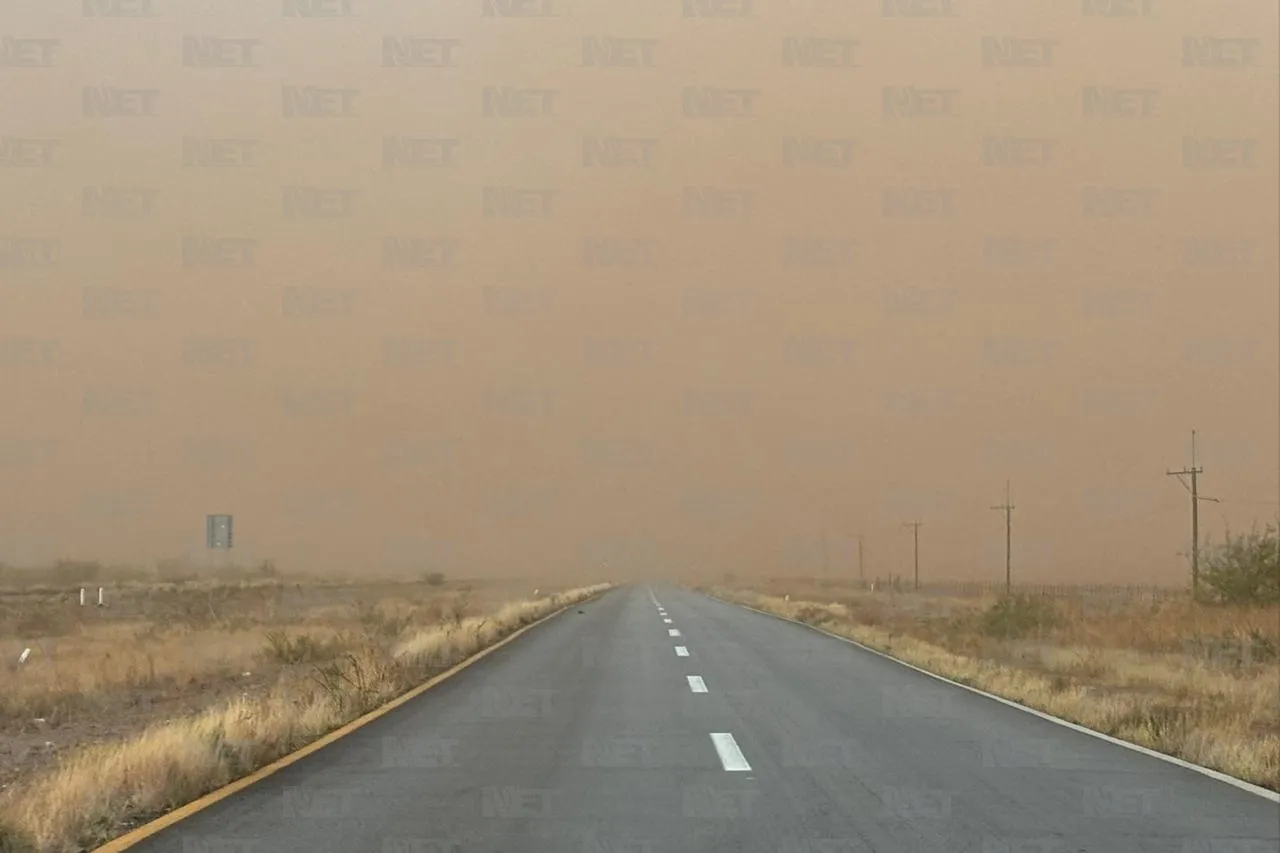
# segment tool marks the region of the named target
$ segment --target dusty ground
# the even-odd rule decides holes
[[[1280,791],[1280,625],[1280,607],[1234,607],[1193,604],[1187,595],[1171,591],[1116,589],[1033,597],[1001,607],[998,595],[961,596],[934,589],[915,592],[872,591],[827,580],[756,578],[709,586],[707,591],[829,629],[937,673],[1122,738]]]
[[[261,697],[287,670],[307,668],[311,660],[292,661],[269,644],[268,633],[283,632],[284,637],[306,636],[336,652],[344,633],[355,633],[377,619],[424,624],[475,614],[509,600],[530,598],[534,590],[524,581],[447,581],[437,586],[421,582],[261,581],[220,583],[134,583],[107,589],[107,607],[95,608],[96,585],[85,608],[79,607],[77,587],[0,590],[0,791],[57,763],[58,757],[86,744],[119,740],[157,722],[183,717],[235,696]],[[27,648],[32,649],[25,665],[17,661]]]

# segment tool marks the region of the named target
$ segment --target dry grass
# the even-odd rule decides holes
[[[0,595],[0,672],[5,676],[5,689],[0,692],[0,732],[55,731],[89,719],[100,720],[122,704],[143,711],[168,697],[192,692],[203,693],[213,684],[259,683],[294,661],[281,658],[265,640],[276,634],[318,649],[336,650],[356,634],[459,618],[480,606],[492,606],[512,589],[440,589],[420,584],[350,584],[314,585],[244,582],[235,584],[157,585],[132,589],[112,589],[109,608],[79,607],[74,592]],[[31,648],[28,664],[16,665],[22,651]],[[0,765],[0,785],[6,781]]]
[[[121,605],[116,615],[40,605],[23,609],[0,604],[0,652],[6,660],[5,689],[0,695],[0,732],[39,739],[61,735],[73,741],[62,753],[9,767],[9,783],[0,798],[0,849],[62,853],[90,848],[268,763],[377,707],[516,630],[572,602],[598,594],[605,586],[574,589],[531,600],[502,603],[495,590],[405,586],[393,588],[338,585],[321,593],[306,588],[302,604],[281,595],[278,584],[207,588],[208,596],[181,589],[171,601],[147,588],[147,607]],[[25,666],[13,665],[21,645],[34,642],[42,649]],[[95,730],[103,718],[118,720],[103,736]],[[29,639],[44,618],[47,635]],[[27,633],[14,637],[22,620]]]
[[[1119,738],[1226,773],[1273,790],[1280,790],[1280,673],[1276,655],[1280,645],[1280,608],[1203,606],[1181,597],[1157,602],[1090,601],[1073,598],[1013,606],[1033,615],[1012,631],[993,599],[952,599],[921,595],[873,593],[859,590],[828,590],[814,601],[741,589],[711,588],[713,594],[819,626],[936,673]]]

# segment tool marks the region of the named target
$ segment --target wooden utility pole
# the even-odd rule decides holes
[[[989,507],[994,510],[1000,510],[1005,513],[1006,529],[1006,593],[1011,592],[1011,516],[1014,506],[1011,501],[1010,484],[1006,480],[1006,499],[1005,504]]]
[[[1191,466],[1178,471],[1167,471],[1167,476],[1177,476],[1184,486],[1191,494],[1192,545],[1191,553],[1192,561],[1192,592],[1193,600],[1198,600],[1199,594],[1199,539],[1198,506],[1200,501],[1219,502],[1214,498],[1199,496],[1198,485],[1198,475],[1203,473],[1204,468],[1196,466],[1196,430],[1192,430],[1191,443]],[[1186,475],[1190,475],[1190,487],[1180,478]]]
[[[918,531],[923,522],[919,521],[914,521],[910,522],[905,522],[904,526],[913,527],[914,551],[914,589],[919,591],[919,560],[918,537]]]

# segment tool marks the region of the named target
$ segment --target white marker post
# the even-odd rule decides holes
[[[101,607],[105,606],[104,599],[104,590],[101,586],[98,589],[98,595],[97,606]]]
[[[86,590],[82,587],[79,591],[79,603],[81,607],[85,606],[86,600]]]

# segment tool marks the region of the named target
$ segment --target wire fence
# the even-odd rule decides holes
[[[1179,587],[1148,585],[1037,583],[1015,583],[1009,590],[1016,594],[1057,597],[1083,597],[1117,599],[1136,601],[1161,601],[1181,597],[1188,594],[1187,590]],[[921,591],[958,597],[976,597],[1002,594],[1007,590],[1004,582],[944,582],[922,585]]]
[[[922,583],[918,591],[914,589],[912,578],[903,576],[873,578],[863,581],[817,577],[813,578],[788,578],[789,583],[809,583],[823,589],[853,588],[889,592],[916,592],[923,595],[960,598],[996,596],[1005,593],[1007,587],[1003,581],[933,581]],[[1149,584],[1055,583],[1013,583],[1009,590],[1015,594],[1068,598],[1081,598],[1156,602],[1179,598],[1190,595],[1186,587]]]

